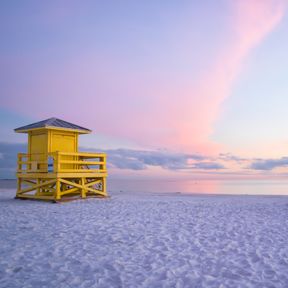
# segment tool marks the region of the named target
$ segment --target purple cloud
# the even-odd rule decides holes
[[[251,164],[249,168],[256,170],[271,170],[275,168],[288,166],[288,157],[283,157],[279,159],[263,159],[257,160]]]
[[[214,170],[225,169],[225,166],[219,163],[215,162],[201,162],[194,164],[194,168],[198,169],[209,170]]]

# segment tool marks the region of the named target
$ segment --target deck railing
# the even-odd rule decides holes
[[[47,154],[37,153],[30,154],[20,153],[18,155],[18,167],[17,172],[20,173],[75,173],[75,172],[79,173],[83,172],[106,173],[106,155],[105,153],[69,152],[60,152],[56,152],[46,153]]]

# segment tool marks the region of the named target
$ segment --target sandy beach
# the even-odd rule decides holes
[[[58,204],[34,201],[13,200],[14,189],[1,187],[0,200],[0,287],[148,287],[288,287],[288,247],[287,243],[288,233],[288,196],[207,196],[160,193],[139,193],[113,192],[110,199],[97,199],[79,200]]]

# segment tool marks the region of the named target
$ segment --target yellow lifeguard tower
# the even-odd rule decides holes
[[[90,130],[68,122],[55,118],[51,118],[46,120],[14,129],[16,133],[28,133],[28,153],[19,153],[18,158],[17,181],[17,191],[16,198],[27,198],[57,201],[64,199],[78,197],[85,198],[88,196],[95,196],[106,197],[106,179],[107,175],[106,166],[106,153],[94,153],[78,152],[78,135],[90,133]]]

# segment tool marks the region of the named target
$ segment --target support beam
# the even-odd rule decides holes
[[[75,188],[71,188],[67,190],[63,191],[61,191],[60,195],[61,197],[65,195],[74,193],[78,191],[80,191],[80,189],[76,187]]]
[[[107,197],[106,188],[106,177],[100,177],[97,175],[96,177],[92,177],[90,173],[88,174],[81,174],[75,173],[76,175],[74,177],[66,178],[57,177],[57,174],[50,178],[50,179],[45,176],[48,174],[40,175],[35,176],[34,173],[29,175],[23,175],[24,178],[20,177],[17,178],[17,191],[16,198],[50,200],[60,201],[63,196],[66,198],[77,196],[83,199],[94,196]],[[22,187],[24,183],[26,186]],[[94,185],[98,185],[94,187]]]
[[[56,182],[56,180],[51,180],[49,181],[35,185],[32,186],[24,189],[18,192],[20,193],[17,194],[22,194],[35,190],[40,187],[44,187],[48,185]]]
[[[33,199],[48,200],[54,200],[54,196],[52,195],[53,196],[37,195],[23,194],[21,195],[17,195],[16,198],[23,199]]]
[[[36,179],[35,181],[24,179],[22,179],[22,182],[25,183],[35,185],[37,184]]]
[[[65,183],[72,186],[77,187],[81,189],[83,188],[83,186],[74,182],[68,181],[61,178],[59,181],[63,183]],[[105,196],[106,196],[106,194],[99,190],[94,189],[84,186],[86,190],[95,194],[99,194]]]
[[[94,181],[88,182],[86,182],[88,183],[84,185],[87,187],[90,187],[91,186],[99,183],[102,182],[102,179],[99,179]]]

